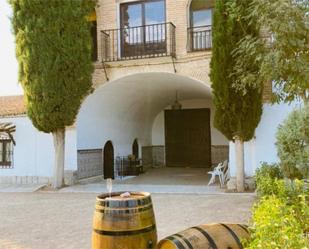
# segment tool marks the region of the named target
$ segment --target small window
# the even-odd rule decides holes
[[[0,168],[10,168],[14,165],[12,163],[13,155],[13,144],[12,140],[8,137],[4,136],[0,136]]]

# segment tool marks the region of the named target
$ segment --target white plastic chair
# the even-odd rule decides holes
[[[228,163],[226,159],[225,161],[218,164],[213,170],[208,172],[208,174],[211,174],[211,178],[208,184],[209,185],[215,183],[216,176],[218,176],[220,183],[221,188],[225,183],[227,179],[225,178],[228,177],[229,177]]]

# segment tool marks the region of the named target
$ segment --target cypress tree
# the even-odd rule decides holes
[[[24,90],[27,108],[27,113],[33,124],[37,129],[46,133],[52,133],[54,139],[55,153],[55,161],[53,187],[58,188],[64,184],[64,155],[65,127],[73,124],[83,99],[91,91],[93,66],[91,60],[92,42],[90,32],[90,24],[86,18],[95,6],[95,2],[91,0],[54,0],[50,1],[42,0],[9,0],[13,10],[12,22],[16,40],[16,54],[19,65],[19,80]]]
[[[262,112],[262,89],[251,87],[247,87],[245,93],[237,90],[234,86],[237,81],[237,76],[233,73],[236,59],[232,52],[237,48],[239,42],[247,35],[258,36],[259,32],[258,28],[252,20],[250,22],[244,19],[245,13],[248,11],[251,0],[246,1],[238,0],[216,0],[213,19],[212,36],[213,45],[212,50],[212,57],[210,67],[211,69],[210,76],[212,83],[213,95],[213,99],[215,107],[214,126],[222,132],[228,140],[235,142],[236,154],[236,162],[237,172],[236,176],[237,190],[240,192],[244,191],[244,142],[253,138],[255,130],[260,120]],[[248,65],[243,69],[249,71],[254,69],[259,66],[254,63]]]

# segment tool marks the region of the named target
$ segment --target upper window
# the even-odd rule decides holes
[[[12,140],[7,136],[5,135],[1,135],[0,133],[0,167],[12,167],[13,146]]]
[[[188,51],[197,51],[209,49],[211,48],[211,36],[212,14],[212,8],[214,4],[212,0],[203,0],[205,1],[197,0],[192,0],[190,7],[190,26],[188,29]]]
[[[153,0],[149,1],[142,1],[130,3],[121,4],[121,24],[122,28],[126,28],[133,27],[149,25],[164,23],[165,21],[165,0]]]
[[[143,1],[121,4],[120,10],[121,28],[121,47],[122,57],[126,57],[160,53],[164,53],[166,50],[166,35],[165,0],[149,0],[147,1]]]
[[[208,1],[193,0],[191,3],[190,8],[190,26],[192,27],[211,26],[212,22],[212,6],[210,2]]]

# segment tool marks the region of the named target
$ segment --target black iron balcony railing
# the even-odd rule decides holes
[[[165,23],[124,28],[107,30],[101,31],[101,54],[103,62],[108,62],[121,60],[125,60],[146,58],[168,56],[175,57],[176,49],[175,31],[176,27],[173,23],[169,22],[170,23]]]
[[[211,49],[212,45],[211,25],[207,26],[203,26],[193,27],[188,28],[188,35],[187,33],[188,40],[187,45],[188,43],[188,51],[192,52],[194,51],[198,51],[207,50]]]

